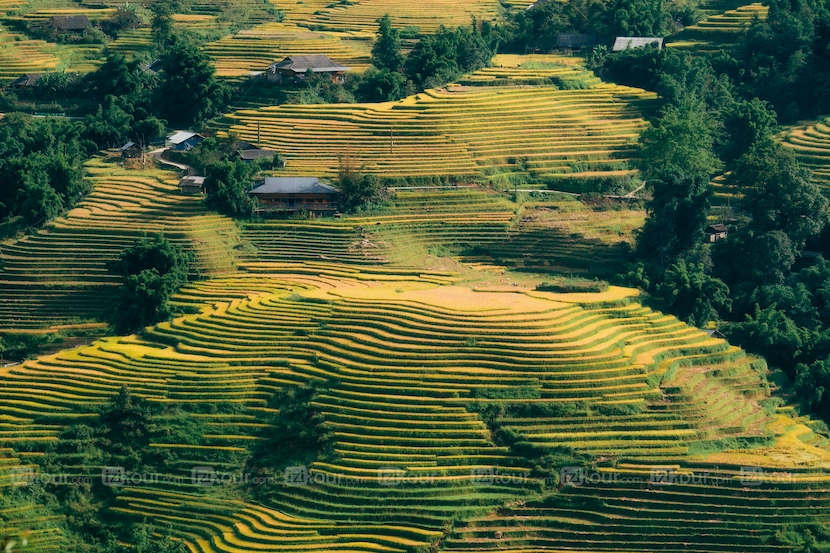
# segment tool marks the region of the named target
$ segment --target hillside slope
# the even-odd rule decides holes
[[[106,264],[143,234],[161,233],[196,253],[195,269],[204,276],[235,270],[234,247],[238,240],[235,222],[207,209],[200,198],[179,195],[176,173],[152,169],[141,171],[122,170],[114,160],[95,159],[86,164],[87,178],[94,183],[93,191],[73,209],[36,232],[19,240],[10,240],[0,247],[0,295],[4,300],[0,306],[0,332],[45,328],[50,326],[99,319],[104,312],[114,287],[120,284],[119,277],[107,271]]]
[[[220,277],[185,288],[176,301],[202,311],[148,329],[140,336],[113,338],[2,370],[0,415],[6,418],[5,441],[18,451],[50,451],[67,418],[86,417],[127,383],[135,394],[154,402],[181,402],[210,428],[195,443],[159,442],[152,446],[171,453],[164,482],[122,488],[114,511],[168,525],[191,551],[413,551],[428,547],[458,551],[564,549],[576,551],[735,551],[750,544],[754,550],[778,551],[774,534],[792,524],[827,521],[829,452],[826,441],[801,422],[763,411],[765,367],[722,341],[636,303],[634,290],[612,288],[601,294],[550,294],[509,287],[486,290],[439,284],[450,276],[347,271],[335,265],[316,273],[274,263],[257,274]],[[301,469],[305,477],[298,486],[279,477],[266,483],[247,481],[204,487],[191,480],[193,467],[209,467],[221,473],[243,474],[259,461],[249,457],[267,431],[268,398],[274,391],[313,382],[320,391],[314,403],[334,437],[333,451]],[[613,479],[557,488],[559,467],[554,461],[540,474],[534,451],[581,458],[582,470],[618,475]],[[749,459],[762,469],[790,475],[774,482],[756,471],[757,488],[739,468]],[[694,532],[694,524],[709,518],[719,519],[717,534]],[[653,470],[670,471],[673,479],[657,487],[648,479]],[[500,443],[503,428],[534,447]],[[243,499],[261,491],[257,486],[269,486],[267,505]],[[779,519],[772,515],[781,503],[798,507]],[[99,467],[78,467],[79,475],[98,477]],[[760,510],[770,517],[741,517]],[[614,528],[597,525],[606,516]]]

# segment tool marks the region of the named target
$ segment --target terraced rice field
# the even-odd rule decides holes
[[[234,270],[232,253],[236,231],[230,220],[207,210],[199,199],[178,195],[176,174],[152,170],[144,172],[119,170],[112,164],[97,160],[88,164],[89,177],[95,184],[94,191],[66,215],[51,222],[43,229],[18,241],[11,241],[1,246],[0,295],[5,299],[0,307],[0,327],[3,331],[46,327],[96,318],[104,311],[111,291],[120,281],[106,270],[106,264],[144,233],[161,233],[195,251],[197,271],[206,274]]]
[[[516,87],[480,86],[452,86],[445,89],[430,90],[394,103],[365,105],[286,105],[255,110],[240,110],[225,117],[224,128],[246,140],[256,140],[258,129],[266,146],[282,153],[287,159],[287,172],[296,175],[334,175],[337,171],[339,155],[350,155],[368,171],[388,177],[449,177],[457,180],[484,174],[509,173],[517,170],[521,160],[534,178],[548,180],[576,177],[632,173],[627,164],[637,137],[645,125],[641,110],[649,109],[654,96],[639,89],[605,84],[596,84],[584,90],[559,90],[556,86]]]
[[[394,26],[401,28],[415,27],[422,33],[434,33],[441,24],[448,27],[468,25],[473,15],[478,21],[495,20],[499,14],[500,4],[495,0],[466,0],[462,1],[442,0],[422,0],[416,3],[399,1],[364,0],[336,3],[315,0],[301,3],[290,0],[274,0],[274,4],[286,13],[286,20],[314,29],[336,31],[359,31],[374,34],[377,29],[377,20],[387,13],[391,16]]]
[[[41,40],[27,40],[24,36],[6,31],[0,26],[0,83],[15,79],[26,73],[40,73],[58,69],[63,65],[56,46]]]
[[[650,466],[628,465],[620,470],[610,470],[604,473],[605,482],[566,488],[560,496],[507,509],[498,514],[473,520],[467,526],[455,531],[442,551],[456,553],[474,551],[500,551],[507,552],[557,550],[602,551],[645,551],[688,552],[739,551],[770,552],[791,550],[776,539],[775,531],[783,525],[827,525],[830,497],[825,474],[795,474],[801,481],[791,481],[792,472],[783,475],[785,482],[776,486],[743,486],[735,467],[700,471],[700,467],[676,467],[680,476],[686,471],[698,469],[691,481],[665,485],[649,485]]]
[[[206,45],[205,50],[213,59],[216,65],[218,75],[228,77],[241,77],[257,71],[263,71],[272,64],[291,54],[326,54],[332,59],[357,71],[367,68],[369,63],[371,43],[364,36],[362,40],[356,40],[354,36],[343,33],[316,32],[287,23],[269,23],[231,35]]]
[[[782,134],[783,144],[793,150],[801,164],[812,171],[815,180],[823,187],[830,187],[830,119],[824,119],[816,123],[796,127]]]
[[[644,212],[596,213],[575,201],[534,204],[522,208],[500,195],[481,188],[446,187],[428,190],[401,190],[394,193],[388,215],[310,221],[278,220],[243,223],[241,236],[256,249],[242,258],[242,266],[251,268],[262,262],[319,263],[339,263],[366,268],[372,266],[413,267],[430,253],[457,256],[465,264],[491,264],[495,261],[506,266],[547,272],[557,270],[568,273],[599,272],[622,263],[625,249],[623,242],[642,224]]]
[[[16,449],[43,450],[60,430],[62,419],[87,415],[126,383],[136,395],[158,402],[185,402],[205,414],[210,429],[196,444],[158,443],[153,447],[187,452],[167,468],[171,477],[187,476],[195,465],[233,471],[261,428],[263,406],[273,390],[314,380],[322,390],[314,403],[335,435],[334,454],[307,467],[312,480],[303,486],[278,485],[267,505],[234,500],[234,488],[222,493],[189,484],[161,484],[125,488],[115,509],[119,514],[169,525],[190,551],[370,551],[407,552],[431,545],[441,551],[557,549],[608,551],[627,540],[629,551],[671,550],[736,551],[746,540],[763,548],[772,533],[816,508],[825,508],[827,475],[819,470],[830,462],[825,440],[807,430],[798,441],[777,443],[773,426],[756,401],[766,396],[761,367],[737,348],[637,303],[634,290],[612,288],[601,294],[550,294],[518,289],[485,292],[447,283],[447,274],[346,269],[340,264],[263,264],[257,273],[224,276],[187,286],[175,300],[202,311],[148,328],[141,336],[112,338],[5,369],[0,385],[0,416],[7,421],[5,439]],[[711,471],[707,457],[695,456],[695,447],[726,436],[762,442],[781,464],[808,451],[819,455],[798,484],[746,495],[733,482],[725,489],[701,485],[648,490],[636,485],[586,486],[558,491],[532,474],[527,462],[496,442],[477,410],[489,404],[510,404],[549,410],[576,407],[555,417],[514,416],[498,421],[544,450],[566,447],[617,463],[617,472],[647,474],[656,466]],[[723,518],[715,535],[692,532],[696,521]],[[772,517],[773,503],[794,505],[780,521]],[[760,520],[749,520],[750,513],[771,513]],[[603,519],[614,521],[612,526],[591,524]]]
[[[716,8],[724,2],[716,2],[712,9],[708,10],[709,14],[704,17],[694,25],[689,26],[679,33],[670,38],[666,45],[672,47],[692,51],[709,51],[714,52],[726,44],[735,42],[741,32],[748,28],[756,18],[762,20],[767,17],[769,7],[759,2],[741,6],[723,11]]]

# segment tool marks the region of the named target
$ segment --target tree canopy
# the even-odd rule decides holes
[[[129,333],[138,331],[147,326],[165,320],[171,316],[172,310],[169,304],[170,296],[180,287],[187,282],[193,256],[161,235],[157,235],[153,238],[143,237],[122,252],[119,258],[108,265],[109,270],[123,278],[123,285],[119,288],[110,313],[110,322],[117,333]]]

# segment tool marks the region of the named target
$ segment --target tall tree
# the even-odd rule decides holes
[[[174,34],[173,9],[169,0],[157,0],[151,4],[150,9],[152,13],[151,26],[151,31],[153,39],[159,49],[163,50],[173,42]]]
[[[188,40],[179,37],[161,60],[164,74],[157,92],[155,105],[157,113],[173,124],[189,126],[203,121],[217,114],[230,101],[231,89],[215,77],[215,69],[207,55]]]
[[[727,181],[743,190],[745,201],[751,212],[752,220],[750,225],[758,234],[775,230],[784,231],[799,252],[808,238],[820,232],[828,220],[828,201],[814,182],[809,171],[801,168],[792,151],[769,138],[756,143],[737,162]]]
[[[694,179],[709,178],[718,170],[721,164],[713,152],[714,142],[713,122],[702,101],[693,97],[688,97],[678,106],[670,105],[665,107],[656,126],[646,129],[640,136],[640,167],[647,180],[657,173],[663,173],[669,168],[675,169]]]
[[[666,106],[657,125],[643,132],[640,139],[641,149],[640,167],[654,195],[647,205],[649,216],[638,238],[637,250],[645,258],[657,262],[664,267],[678,257],[691,251],[702,242],[711,192],[708,185],[712,175],[719,166],[719,162],[712,152],[714,141],[712,125],[702,103],[690,97],[680,107]]]
[[[379,25],[379,29],[377,37],[372,49],[372,63],[377,69],[397,72],[402,69],[404,62],[404,58],[401,49],[400,33],[397,29],[393,28],[390,16],[387,14],[378,20]]]
[[[234,217],[246,218],[254,214],[256,203],[248,193],[252,186],[255,167],[238,160],[232,161],[221,161],[205,166],[205,189],[207,193],[206,204],[221,212]]]
[[[169,302],[170,296],[181,286],[187,282],[193,256],[159,234],[153,239],[141,238],[132,246],[124,250],[119,258],[108,265],[110,271],[121,276],[125,281],[118,291],[110,315],[110,321],[117,333],[128,333],[137,331],[148,325],[154,324],[170,317],[172,312]]]

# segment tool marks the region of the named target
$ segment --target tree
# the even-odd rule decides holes
[[[783,283],[790,270],[795,262],[795,252],[793,244],[785,233],[781,231],[770,231],[757,237],[751,242],[750,253],[751,262],[749,267],[753,282],[759,284],[778,284]]]
[[[665,8],[663,0],[611,0],[605,9],[605,18],[606,34],[612,36],[665,36],[671,24],[671,19]]]
[[[58,119],[35,119],[30,116],[12,113],[0,119],[0,218],[21,216],[28,225],[40,224],[56,216],[83,196],[90,188],[90,182],[83,178],[82,164],[96,147],[80,137],[84,127],[73,121]]]
[[[169,302],[170,296],[181,286],[187,282],[193,256],[161,235],[157,235],[154,239],[141,238],[132,246],[124,250],[118,260],[108,263],[108,270],[123,277],[124,282],[117,292],[110,315],[110,322],[117,333],[130,333],[169,318],[172,312]]]
[[[405,64],[405,75],[420,89],[439,86],[455,78],[463,72],[476,70],[489,64],[496,50],[496,45],[489,26],[483,26],[481,30],[474,24],[472,28],[460,27],[454,30],[447,29],[442,26],[435,34],[422,37],[407,57]]]
[[[656,173],[665,173],[668,168],[673,168],[692,179],[709,179],[720,167],[720,163],[713,152],[714,143],[713,124],[704,104],[697,98],[687,98],[681,106],[665,106],[657,125],[647,129],[640,135],[640,167],[648,181]]]
[[[401,49],[400,32],[392,27],[390,16],[387,14],[378,20],[379,28],[377,38],[372,48],[372,63],[378,70],[387,70],[391,72],[398,72],[402,69],[404,62],[404,58]]]
[[[724,113],[724,129],[729,139],[722,149],[721,157],[725,162],[730,163],[744,155],[755,143],[765,140],[770,137],[777,123],[777,116],[770,103],[754,98],[750,101],[738,101]]]
[[[52,219],[57,216],[62,212],[64,205],[62,199],[55,190],[44,181],[29,181],[19,190],[20,204],[19,213],[28,224],[33,225],[38,225]]]
[[[816,184],[812,182],[810,173],[799,165],[792,151],[771,139],[765,139],[756,143],[736,163],[733,172],[729,175],[728,182],[744,191],[746,205],[750,208],[752,218],[751,227],[760,233],[776,230],[781,230],[788,236],[797,251],[802,249],[807,238],[820,232],[828,220],[828,202]]]
[[[94,101],[103,102],[107,96],[113,96],[120,106],[145,107],[149,106],[153,89],[155,85],[155,78],[148,72],[141,69],[141,63],[137,60],[128,61],[122,54],[111,54],[97,70],[86,75],[83,81],[84,91]]]
[[[648,217],[637,238],[637,252],[642,258],[656,261],[663,267],[678,257],[689,252],[702,243],[711,193],[708,179],[702,175],[694,176],[683,173],[680,169],[670,166],[661,172],[650,170],[653,178],[650,182],[653,192],[653,198],[647,203]]]
[[[134,121],[133,117],[117,105],[115,96],[110,95],[106,97],[103,105],[99,105],[95,114],[87,116],[84,121],[85,131],[84,135],[102,148],[111,147],[123,143],[130,134]]]
[[[800,362],[795,368],[795,391],[799,400],[803,402],[805,407],[814,412],[826,420],[830,420],[830,357],[821,360],[817,360],[809,365]]]
[[[405,96],[408,91],[406,77],[400,73],[391,71],[387,69],[378,70],[374,69],[370,69],[363,74],[357,88],[357,94],[361,102],[384,102],[397,100]]]
[[[764,356],[771,365],[789,370],[802,353],[803,349],[809,338],[809,333],[797,326],[794,321],[774,305],[764,309],[756,306],[753,314],[747,315],[746,320],[742,322],[725,325],[724,332],[730,341],[754,353]]]
[[[344,197],[344,202],[347,208],[353,209],[369,203],[373,201],[379,196],[381,188],[379,179],[373,175],[368,175],[363,172],[364,167],[358,167],[354,159],[349,156],[340,156],[339,161],[338,182],[340,190]]]
[[[106,456],[116,461],[127,470],[138,471],[145,469],[146,458],[150,449],[151,437],[153,430],[151,419],[151,410],[146,401],[132,395],[126,384],[121,387],[119,392],[103,410],[100,414],[100,447],[106,452]]]
[[[709,321],[718,320],[721,314],[728,313],[731,308],[731,301],[729,297],[729,288],[721,281],[706,274],[702,264],[693,263],[687,264],[685,260],[681,259],[666,271],[664,279],[657,287],[657,293],[666,303],[670,312],[679,318],[694,326],[703,326]]]
[[[174,22],[172,17],[173,13],[173,9],[168,0],[157,0],[151,4],[150,9],[152,13],[151,26],[152,37],[158,48],[163,50],[170,45],[173,41]]]
[[[207,55],[187,39],[178,38],[173,45],[161,59],[163,70],[163,77],[157,91],[155,102],[156,113],[173,124],[187,126],[201,122],[217,114],[230,99],[231,89],[225,84],[216,79],[215,70]]]
[[[252,216],[255,212],[256,202],[249,194],[253,181],[253,173],[256,166],[249,165],[239,160],[216,162],[205,167],[205,179],[204,186],[207,193],[206,204],[221,212],[231,216],[244,218]]]

